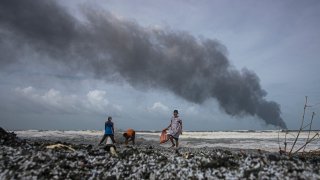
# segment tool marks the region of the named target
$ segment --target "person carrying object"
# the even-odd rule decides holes
[[[178,110],[174,110],[173,113],[173,117],[171,118],[171,122],[169,126],[166,128],[162,130],[165,131],[169,130],[168,134],[167,135],[167,139],[171,141],[172,145],[171,147],[175,147],[178,148],[179,144],[179,137],[182,133],[182,121],[179,117],[178,114]],[[175,143],[174,141],[175,139]]]

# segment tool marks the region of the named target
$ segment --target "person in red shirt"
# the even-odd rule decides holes
[[[132,129],[128,129],[124,134],[123,132],[123,136],[124,136],[126,140],[125,141],[126,146],[130,140],[131,141],[132,141],[133,146],[135,143],[135,131]]]

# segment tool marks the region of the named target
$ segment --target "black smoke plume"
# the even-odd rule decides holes
[[[0,65],[4,66],[9,63],[15,63],[19,61],[19,48],[27,46],[36,52],[50,57],[54,60],[60,62],[69,67],[88,71],[93,73],[96,78],[108,80],[112,77],[119,77],[135,87],[161,88],[169,91],[189,101],[201,104],[206,100],[212,98],[217,99],[221,108],[228,114],[234,116],[250,115],[260,117],[265,123],[286,128],[285,124],[281,117],[280,105],[275,102],[265,100],[266,92],[261,88],[258,76],[253,72],[246,69],[239,71],[232,67],[226,55],[226,48],[215,40],[197,38],[185,32],[175,31],[164,29],[145,28],[132,21],[126,21],[111,14],[98,9],[86,8],[82,10],[84,18],[80,19],[74,16],[64,7],[54,1],[44,0],[0,0]]]

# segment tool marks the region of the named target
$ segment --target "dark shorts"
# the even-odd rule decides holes
[[[177,141],[180,139],[178,138],[177,138],[171,135],[168,135]]]

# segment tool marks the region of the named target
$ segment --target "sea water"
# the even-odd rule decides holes
[[[181,147],[191,147],[195,148],[210,147],[218,147],[246,149],[259,149],[269,151],[279,151],[279,146],[283,151],[285,147],[285,142],[287,143],[286,150],[290,151],[295,140],[298,134],[298,131],[291,131],[289,132],[273,130],[259,131],[251,131],[243,130],[245,131],[238,130],[240,131],[196,131],[184,131],[179,140]],[[68,142],[81,143],[87,143],[91,144],[98,143],[103,134],[103,131],[88,130],[70,131],[48,130],[49,131],[29,130],[23,131],[15,131],[18,137],[30,139],[44,139],[56,141],[60,141],[67,140]],[[305,131],[301,132],[293,149],[295,151],[304,145],[308,139],[314,138],[306,147],[305,151],[315,150],[319,150],[320,146],[320,139],[317,135],[318,131],[312,131],[310,132]],[[138,131],[136,134],[136,138],[155,142],[159,142],[159,139],[161,132],[153,131]],[[162,146],[168,146],[171,144],[169,143]]]

